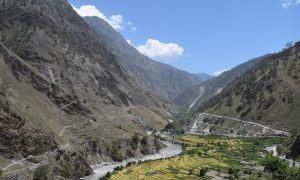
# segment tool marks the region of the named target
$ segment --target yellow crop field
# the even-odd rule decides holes
[[[184,155],[165,160],[160,160],[141,164],[132,166],[125,169],[114,174],[110,179],[116,180],[120,180],[120,179],[124,180],[143,179],[160,179],[163,177],[164,180],[173,179],[195,179],[196,177],[194,174],[197,174],[201,168],[210,167],[228,167],[228,165],[222,162],[222,158],[218,159],[219,158],[203,158],[196,156]],[[193,174],[189,172],[192,170]]]
[[[279,139],[253,139],[233,138],[187,135],[186,135],[176,137],[175,141],[183,144],[183,155],[179,155],[175,157],[161,160],[157,160],[129,166],[124,168],[120,171],[115,171],[109,179],[116,180],[138,180],[143,179],[148,180],[168,180],[179,179],[186,180],[199,179],[199,174],[201,169],[213,169],[221,172],[226,175],[228,168],[243,168],[239,161],[252,161],[256,159],[259,152],[263,151],[266,145],[275,143]]]

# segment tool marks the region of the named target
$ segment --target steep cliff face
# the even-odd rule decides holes
[[[241,118],[246,120],[258,122],[262,124],[268,125],[276,129],[289,130],[300,127],[299,114],[300,116],[300,108],[299,104],[300,98],[300,83],[299,79],[300,65],[300,44],[298,41],[294,46],[284,50],[280,53],[274,54],[263,59],[256,67],[233,82],[218,95],[214,97],[211,101],[202,106],[199,111],[204,111],[217,114],[222,114]]]
[[[125,76],[116,62],[115,57],[108,53],[104,46],[95,37],[94,33],[83,20],[70,9],[70,5],[63,1],[57,0],[53,1],[3,1],[1,5],[1,29],[3,44],[14,53],[35,69],[43,78],[36,76],[32,76],[32,73],[21,64],[11,60],[6,60],[6,62],[14,72],[15,76],[30,82],[35,89],[46,94],[57,106],[69,113],[89,113],[89,106],[97,105],[97,101],[118,105],[129,105],[130,99],[124,91],[124,87],[118,83],[117,78],[121,79],[126,82]]]
[[[163,98],[176,104],[176,100],[177,96],[186,90],[193,86],[198,85],[202,82],[197,76],[188,73],[174,68],[168,65],[154,61],[145,56],[141,54],[133,47],[127,43],[125,39],[106,22],[98,17],[84,17],[85,21],[94,29],[99,37],[103,42],[107,44],[108,50],[113,54],[118,57],[117,59],[121,66],[128,70],[128,73],[130,78],[129,80],[137,82],[140,84],[144,91],[153,93],[159,97]]]

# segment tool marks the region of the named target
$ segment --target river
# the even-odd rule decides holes
[[[156,160],[158,159],[172,157],[178,155],[182,152],[182,148],[180,145],[172,144],[168,142],[164,141],[163,143],[167,146],[161,150],[160,151],[160,152],[155,154],[149,155],[144,156],[140,158],[132,158],[125,160],[121,162],[111,162],[103,163],[91,166],[94,171],[94,174],[91,175],[83,178],[81,179],[85,180],[99,180],[99,178],[104,176],[108,172],[112,172],[115,167],[120,166],[126,166],[126,165],[128,162],[152,160]]]

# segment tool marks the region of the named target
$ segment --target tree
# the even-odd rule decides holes
[[[158,139],[159,138],[155,138],[154,141],[154,143],[156,150],[157,153],[162,147]]]
[[[200,169],[199,177],[200,175],[200,177],[204,177],[206,174],[207,170],[205,169]]]
[[[145,136],[141,139],[141,144],[143,145],[147,145],[148,143],[148,138],[149,137]]]
[[[137,133],[135,133],[132,137],[133,142],[136,144],[140,143],[139,142],[139,137]]]

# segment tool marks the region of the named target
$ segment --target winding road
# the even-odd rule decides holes
[[[232,120],[232,121],[236,121],[240,122],[244,124],[249,124],[258,127],[262,128],[262,133],[264,133],[268,131],[270,131],[274,134],[277,135],[281,135],[288,136],[289,134],[289,133],[284,131],[278,130],[272,128],[258,123],[247,121],[246,121],[239,119],[225,116],[215,115],[207,113],[200,113],[199,115],[200,119],[194,121],[193,125],[187,133],[192,134],[201,134],[203,133],[198,133],[198,129],[199,123],[204,124],[210,126],[211,124],[204,123],[203,120],[205,116],[208,117],[212,117],[216,118]],[[235,135],[237,137],[245,137],[240,135],[239,135]],[[226,134],[220,134],[218,135],[229,136]],[[209,134],[209,131],[206,133]],[[233,135],[229,135],[232,136],[234,136]]]
[[[26,158],[23,158],[19,160],[11,160],[11,164],[3,168],[1,168],[3,172],[3,174],[9,174],[20,171],[21,169],[10,171],[6,171],[10,168],[16,165],[18,165],[22,166],[27,164],[29,169],[36,169],[39,165],[40,164],[36,164],[27,161],[31,158],[47,158],[48,156],[53,154],[59,150],[65,150],[69,148],[71,146],[69,142],[65,142],[67,143],[65,144],[51,152],[47,152],[41,155],[33,156],[31,155]],[[70,128],[75,126],[75,124],[71,125],[64,126],[62,130],[60,131],[59,135],[61,138],[67,128]],[[31,165],[28,165],[29,164]]]

